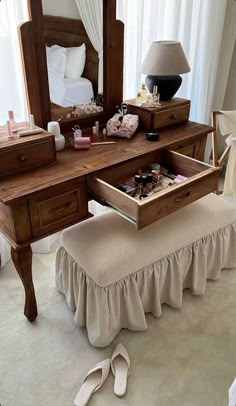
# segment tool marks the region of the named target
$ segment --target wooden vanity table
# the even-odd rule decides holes
[[[110,200],[106,190],[101,190],[101,196],[95,184],[95,190],[88,185],[93,185],[97,179],[104,179],[104,172],[107,176],[106,182],[111,180],[140,167],[158,158],[160,151],[166,149],[171,149],[176,151],[187,152],[191,146],[195,158],[202,159],[204,151],[207,134],[212,131],[212,127],[190,122],[160,129],[160,140],[155,142],[145,140],[145,131],[139,131],[130,139],[115,139],[115,144],[100,146],[93,146],[88,150],[75,150],[71,148],[58,152],[56,162],[25,172],[7,176],[0,179],[0,230],[12,246],[11,253],[14,264],[24,286],[25,292],[25,316],[32,322],[37,316],[37,307],[32,276],[32,253],[30,244],[90,216],[88,209],[88,200],[95,197],[105,202]],[[166,209],[162,216],[179,208],[216,189],[219,170],[180,154],[173,154],[172,160],[191,176],[191,181],[183,184],[182,190],[178,187],[169,195],[165,205]],[[159,218],[160,201],[155,197],[150,200],[140,214],[143,218],[136,218],[137,227],[141,228],[153,222]],[[118,203],[112,192],[114,188],[110,187],[111,191],[111,203],[119,208],[121,202],[123,212],[127,210],[127,214],[130,218],[130,206],[120,194]]]
[[[145,137],[147,130],[138,130],[131,139],[114,139],[115,144],[91,146],[90,150],[75,150],[71,147],[57,153],[57,159],[52,163],[26,171],[0,177],[0,230],[11,245],[11,256],[25,289],[25,305],[24,314],[31,322],[37,318],[37,306],[32,275],[32,253],[30,244],[47,236],[92,216],[88,211],[88,199],[93,199],[113,207],[129,218],[139,230],[144,227],[216,189],[219,170],[202,162],[204,155],[207,134],[213,131],[212,127],[187,121],[159,129],[160,141],[148,142]],[[51,119],[46,60],[42,4],[40,0],[28,0],[29,12],[31,20],[23,24],[19,30],[29,112],[34,114],[36,124],[44,129]],[[121,104],[123,91],[123,23],[116,20],[116,0],[103,0],[104,102],[104,111],[99,114],[93,114],[78,121],[68,120],[64,123],[60,123],[63,134],[71,133],[72,125],[78,124],[83,128],[91,128],[98,119],[102,125],[114,114],[116,105]],[[139,168],[148,168],[152,162],[165,162],[177,172],[189,178],[181,184],[172,186],[167,191],[163,190],[138,202],[113,186],[117,183],[136,173]],[[176,122],[182,120],[182,114]]]

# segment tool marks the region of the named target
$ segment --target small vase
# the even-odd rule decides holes
[[[49,122],[47,127],[48,131],[49,132],[50,132],[54,135],[55,141],[56,152],[57,151],[61,150],[64,148],[65,144],[65,140],[64,136],[60,133],[60,128],[59,123],[55,121],[50,121],[52,122]]]
[[[58,151],[62,150],[65,146],[65,138],[61,133],[60,136],[55,136],[55,141],[56,151]]]

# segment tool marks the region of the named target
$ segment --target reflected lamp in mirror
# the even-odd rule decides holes
[[[160,100],[170,100],[175,94],[179,88],[182,82],[182,78],[180,74],[186,73],[191,70],[183,49],[181,43],[177,41],[154,41],[151,45],[142,65],[142,72],[147,74],[145,81],[148,89],[152,94],[153,90],[153,86],[158,86],[158,92],[160,95]]]

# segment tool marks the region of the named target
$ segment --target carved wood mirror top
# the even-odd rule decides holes
[[[28,0],[30,20],[19,27],[19,35],[20,39],[24,72],[29,113],[34,114],[36,124],[46,129],[48,122],[52,120],[48,82],[45,46],[44,19],[41,0]],[[123,22],[116,20],[116,0],[103,0],[103,52],[104,56],[103,63],[103,97],[104,111],[99,113],[93,114],[76,119],[69,119],[60,124],[62,133],[71,132],[71,128],[77,123],[83,128],[87,128],[93,126],[96,119],[103,123],[114,113],[116,105],[122,103],[123,85],[123,49],[124,33]]]

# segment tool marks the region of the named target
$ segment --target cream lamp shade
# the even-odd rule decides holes
[[[176,93],[182,82],[181,74],[189,72],[191,70],[183,49],[181,43],[177,41],[154,41],[151,45],[142,65],[142,72],[148,75],[146,78],[146,83],[150,92],[152,92],[153,86],[157,84],[161,100],[169,100]]]

